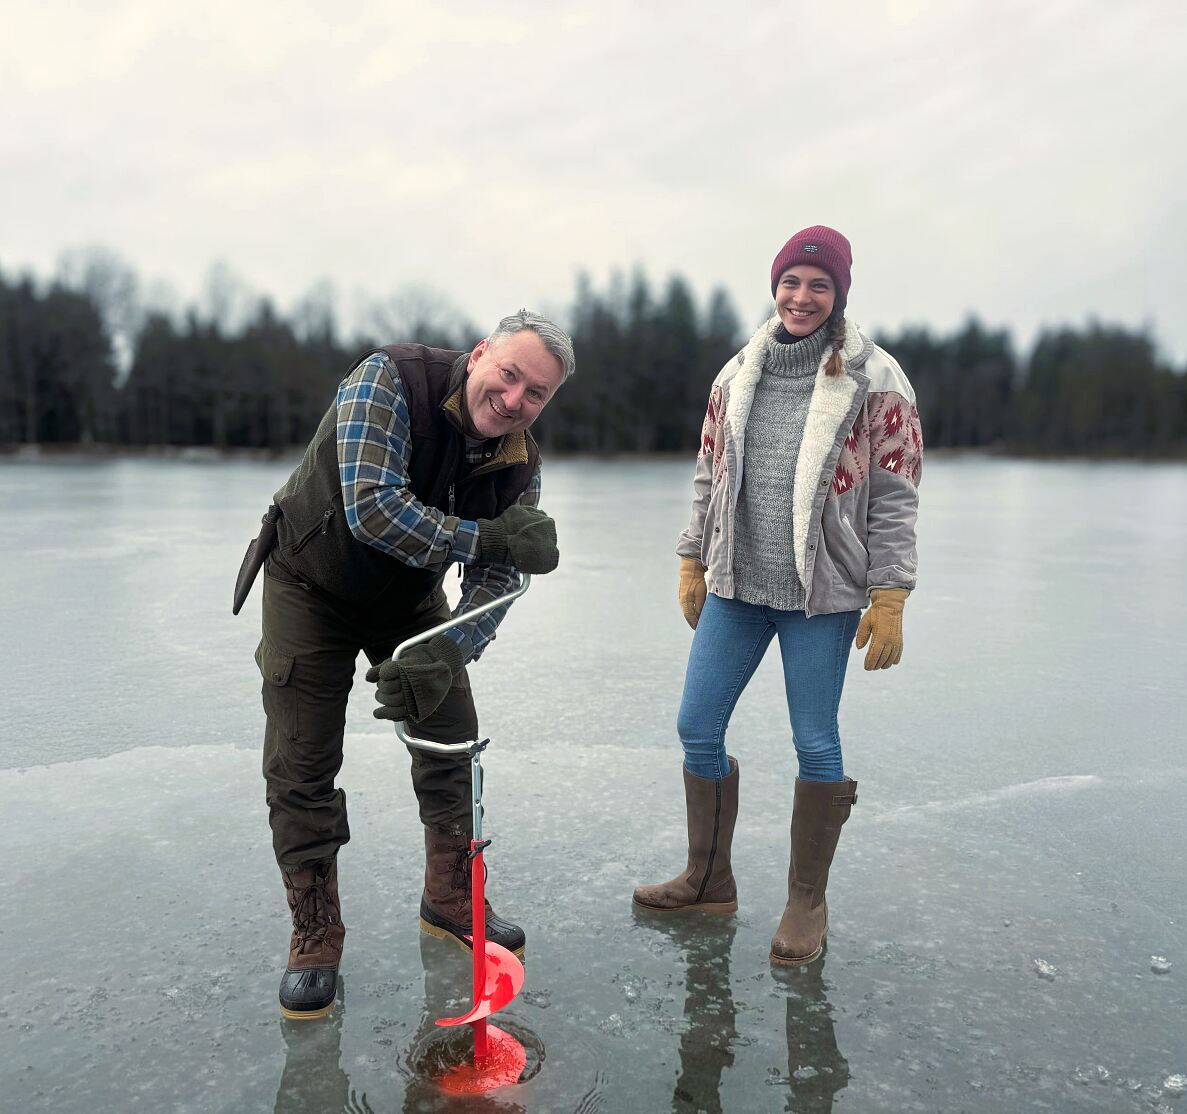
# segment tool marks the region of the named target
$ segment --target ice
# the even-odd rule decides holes
[[[1165,957],[1156,955],[1151,957],[1150,962],[1150,967],[1152,972],[1159,975],[1168,974],[1172,969],[1172,963]]]
[[[627,1035],[631,1030],[620,1014],[616,1013],[612,1013],[599,1024],[599,1029],[606,1034],[616,1037],[622,1037]]]
[[[1036,958],[1033,962],[1034,969],[1039,978],[1049,981],[1054,981],[1060,972],[1057,967],[1041,958]]]
[[[558,516],[563,565],[534,583],[472,674],[487,751],[488,890],[495,909],[528,931],[525,989],[497,1020],[528,1049],[530,1076],[483,1108],[524,1111],[800,1110],[831,1112],[1058,1110],[1134,1114],[1184,1101],[1173,1090],[1187,1042],[1187,989],[1173,971],[1141,982],[1134,975],[1187,943],[1177,900],[1187,868],[1183,843],[1164,834],[1187,829],[1187,775],[1178,723],[1187,587],[1166,573],[1165,551],[1187,552],[1186,468],[938,458],[924,480],[920,588],[908,604],[904,663],[869,675],[852,658],[841,716],[847,771],[861,782],[860,800],[843,832],[829,887],[829,940],[822,959],[797,970],[772,969],[767,951],[785,899],[793,759],[775,646],[736,708],[728,740],[740,763],[742,803],[733,855],[740,905],[737,915],[645,918],[630,907],[633,886],[674,876],[685,866],[684,815],[675,717],[690,638],[673,599],[673,540],[686,518],[687,462],[587,460],[546,464],[544,505]],[[347,937],[338,1004],[324,1023],[283,1023],[275,999],[289,935],[283,893],[271,854],[259,764],[258,590],[237,620],[229,615],[229,586],[264,505],[292,462],[212,464],[124,461],[96,465],[0,464],[3,720],[0,726],[0,810],[7,838],[0,940],[11,977],[0,984],[0,1105],[36,1114],[130,1109],[222,1114],[261,1110],[449,1110],[430,1076],[466,1054],[465,1032],[443,1040],[434,1020],[466,1009],[472,990],[468,955],[418,931],[423,845],[404,752],[375,719],[360,672],[348,718],[344,770],[353,837],[339,859]],[[971,637],[969,584],[994,586]]]
[[[1176,1073],[1169,1076],[1164,1080],[1162,1086],[1165,1093],[1175,1097],[1183,1095],[1187,1090],[1187,1075],[1179,1074]]]

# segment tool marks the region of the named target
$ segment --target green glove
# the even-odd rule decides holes
[[[376,697],[381,706],[372,712],[376,718],[400,721],[425,719],[437,709],[455,680],[461,674],[464,664],[461,648],[445,633],[436,636],[426,644],[417,645],[406,651],[398,660],[390,659],[370,668],[366,675],[366,681],[378,684]]]
[[[484,562],[507,565],[529,574],[543,574],[553,571],[559,563],[555,524],[551,517],[537,508],[514,504],[495,519],[477,519],[479,531],[479,559]]]

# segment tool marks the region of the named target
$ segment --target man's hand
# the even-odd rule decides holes
[[[865,670],[884,669],[899,663],[902,657],[903,643],[902,618],[905,602],[909,593],[906,589],[876,588],[871,590],[871,604],[861,618],[856,634],[855,645],[860,649],[870,642],[864,664]]]
[[[697,560],[690,558],[680,558],[678,589],[678,600],[684,616],[690,627],[695,630],[706,599],[707,592],[705,580],[705,569]]]
[[[376,718],[394,720],[423,720],[434,712],[445,697],[455,678],[461,674],[464,663],[460,648],[447,634],[439,634],[426,644],[411,647],[397,660],[390,659],[370,668],[365,676],[368,682],[377,683],[377,699],[381,706],[372,712]]]
[[[477,519],[479,531],[479,559],[484,562],[507,565],[530,574],[543,574],[553,571],[559,563],[555,524],[551,517],[537,508],[514,504],[495,519]]]

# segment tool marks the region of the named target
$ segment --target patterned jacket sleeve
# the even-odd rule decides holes
[[[416,568],[433,567],[457,561],[468,565],[478,559],[478,525],[422,504],[408,488],[408,468],[411,455],[410,415],[401,382],[387,356],[379,353],[362,362],[340,384],[337,396],[337,446],[340,478],[347,522],[354,537]]]
[[[722,372],[716,379],[710,393],[706,414],[702,427],[700,443],[693,480],[693,496],[691,516],[688,527],[680,535],[676,549],[678,556],[701,561],[704,526],[709,503],[714,475],[720,470],[724,455],[723,402]]]
[[[457,615],[466,610],[517,589],[521,582],[519,572],[510,566],[478,563],[467,567],[463,580],[461,597],[452,614]],[[512,604],[508,604],[492,610],[472,621],[458,625],[447,632],[459,645],[467,662],[476,661],[490,642],[494,640],[497,628]],[[541,474],[538,466],[528,486],[518,500],[519,504],[535,507],[539,504],[541,485]]]
[[[867,544],[870,568],[867,577],[867,588],[887,587],[915,589],[917,568],[916,527],[918,504],[918,484],[921,477],[923,448],[918,412],[911,400],[894,391],[870,393],[867,402],[869,417],[869,490],[867,514]]]

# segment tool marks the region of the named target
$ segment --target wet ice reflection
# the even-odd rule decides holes
[[[791,764],[779,672],[761,667],[730,728],[743,779],[734,857],[741,906],[737,917],[645,920],[631,910],[632,887],[681,869],[684,821],[673,723],[689,636],[672,602],[671,536],[680,529],[687,467],[650,462],[550,465],[546,502],[562,524],[562,569],[536,583],[473,678],[486,732],[492,903],[528,931],[525,988],[498,1020],[534,1050],[525,1082],[481,1101],[489,1111],[921,1111],[1084,1110],[1118,1114],[1187,1109],[1187,931],[1183,918],[1187,789],[1180,701],[1187,588],[1166,574],[1165,551],[1187,552],[1182,470],[945,460],[930,468],[922,550],[928,585],[910,605],[905,665],[886,676],[851,675],[842,716],[848,766],[863,788],[832,871],[829,946],[821,963],[773,972],[766,954],[785,896]],[[258,753],[260,731],[252,606],[232,622],[228,592],[259,498],[289,467],[124,462],[91,470],[0,470],[0,586],[7,604],[0,672],[8,681],[0,743],[0,808],[9,853],[0,876],[0,940],[10,976],[0,983],[0,1103],[24,1111],[474,1110],[432,1085],[433,1067],[461,1053],[433,1043],[435,1019],[469,1006],[470,960],[453,944],[420,937],[421,844],[404,755],[359,692],[350,714],[342,783],[350,794],[352,839],[340,858],[346,939],[342,995],[326,1024],[282,1022],[275,999],[288,933],[282,888],[269,848]],[[995,584],[1003,596],[974,645],[969,639],[970,584]],[[37,511],[27,492],[69,481],[72,512]],[[1127,569],[1124,607],[1094,606],[1116,596],[1118,568]],[[618,514],[629,489],[635,514]]]

